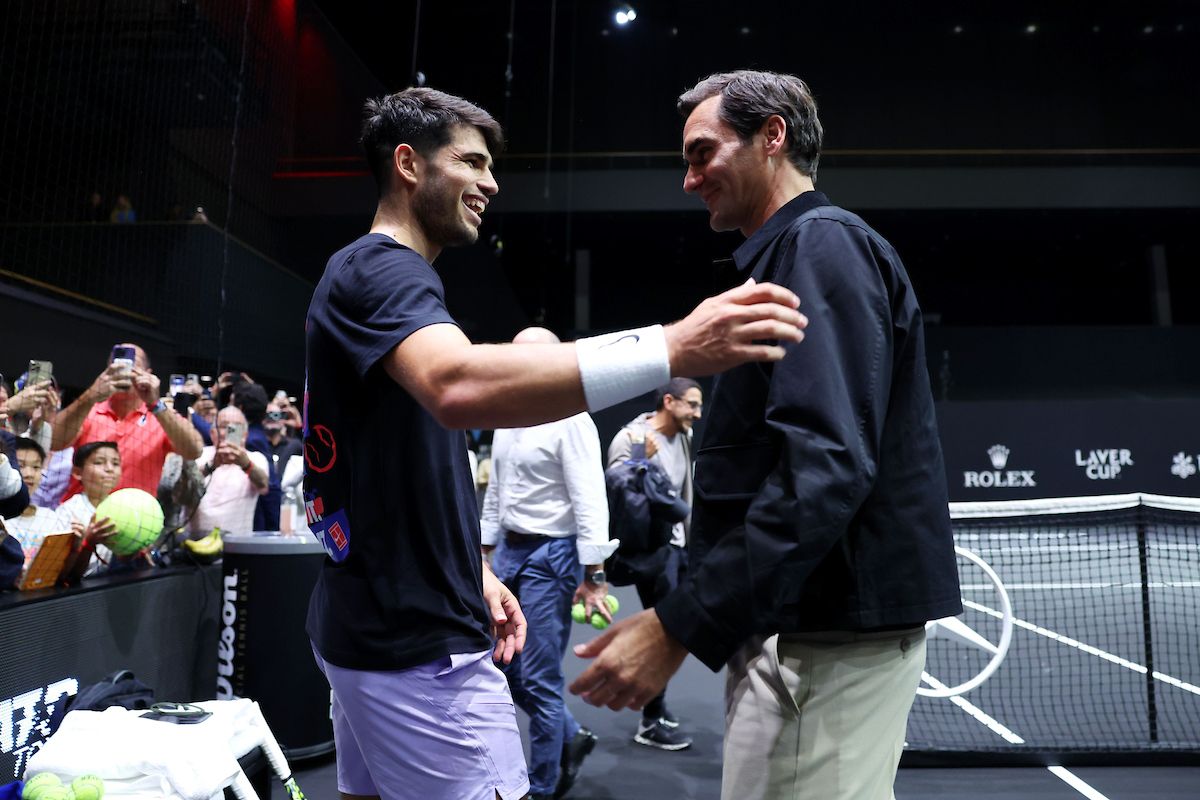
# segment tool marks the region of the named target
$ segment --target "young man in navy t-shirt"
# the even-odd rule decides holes
[[[502,147],[501,129],[488,114],[464,99],[417,87],[367,103],[362,142],[381,194],[371,231],[332,256],[314,294],[306,323],[305,498],[309,525],[329,553],[312,594],[307,625],[317,660],[332,686],[339,783],[343,797],[414,797],[462,800],[515,800],[529,789],[512,702],[504,676],[491,662],[509,662],[525,641],[525,621],[516,600],[482,562],[476,501],[461,429],[528,426],[606,407],[664,384],[671,374],[707,375],[749,360],[778,361],[806,324],[793,293],[769,284],[747,284],[706,301],[680,323],[624,331],[565,344],[472,345],[446,310],[443,284],[431,265],[444,247],[474,243],[487,204],[499,189],[491,173],[492,155]]]

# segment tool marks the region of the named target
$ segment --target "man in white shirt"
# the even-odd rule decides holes
[[[258,497],[268,492],[268,464],[263,453],[247,451],[244,445],[247,428],[246,418],[238,408],[229,405],[218,413],[217,423],[211,430],[213,445],[204,447],[197,464],[207,481],[205,492],[190,523],[189,529],[193,534],[206,535],[215,527],[225,532],[247,533],[253,530],[254,513]]]
[[[573,602],[583,602],[588,619],[595,610],[611,621],[605,601],[607,586],[603,566],[616,544],[608,542],[608,509],[598,431],[587,412],[555,422],[532,427],[496,430],[492,447],[492,471],[482,509],[481,530],[485,557],[499,544],[493,563],[495,574],[518,596],[528,622],[528,634],[524,650],[506,672],[515,702],[530,715],[530,798],[562,798],[572,785],[583,759],[595,745],[596,735],[579,725],[564,704],[562,661],[568,644]],[[549,330],[531,327],[518,334],[513,343],[556,343],[560,340]]]

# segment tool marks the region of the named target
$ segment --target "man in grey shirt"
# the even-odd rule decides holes
[[[688,378],[675,378],[657,391],[655,411],[639,415],[620,430],[609,445],[606,466],[611,467],[641,455],[643,446],[646,459],[655,463],[667,474],[680,498],[691,507],[692,501],[691,435],[693,423],[701,417],[703,405],[702,390],[697,382]],[[650,608],[678,585],[686,569],[686,547],[690,517],[674,526],[670,543],[666,548],[665,568],[660,574],[640,577],[634,583],[644,608]],[[644,707],[642,719],[634,739],[637,743],[663,750],[681,750],[690,746],[692,740],[678,730],[679,720],[665,706],[665,690]]]

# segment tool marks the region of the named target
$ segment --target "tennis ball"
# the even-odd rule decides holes
[[[590,623],[599,629],[607,627],[607,622],[600,614],[593,612],[592,619],[589,621],[585,615],[585,608],[583,603],[576,603],[572,608],[571,612],[573,620],[578,623]],[[619,603],[616,597],[611,595],[607,595],[605,601],[611,614],[615,614],[619,607]],[[597,620],[602,623],[598,625]]]
[[[74,796],[69,787],[65,786],[60,783],[51,783],[47,782],[36,786],[31,792],[27,783],[23,790],[22,797],[25,800],[73,800]]]
[[[21,797],[25,800],[35,800],[41,797],[41,793],[46,787],[55,786],[61,786],[61,780],[56,774],[48,772],[42,772],[34,775],[28,780],[24,784]]]
[[[599,630],[603,630],[608,627],[609,623],[599,612],[593,612],[592,616],[590,621],[593,627]],[[615,614],[619,607],[619,603],[616,598],[611,595],[606,595],[605,602],[609,609],[610,614]]]
[[[121,557],[131,555],[153,543],[162,532],[164,519],[163,511],[157,500],[147,492],[134,488],[125,488],[112,493],[97,506],[95,513],[96,519],[109,518],[118,532],[104,544],[113,552]]]
[[[103,780],[99,777],[95,775],[84,775],[74,779],[71,784],[71,788],[74,794],[75,800],[101,800],[105,793]]]

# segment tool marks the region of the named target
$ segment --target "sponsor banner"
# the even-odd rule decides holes
[[[938,403],[938,418],[951,501],[975,501],[1114,494],[1144,492],[1200,498],[1200,400],[1066,400],[1062,401],[948,402]]]

